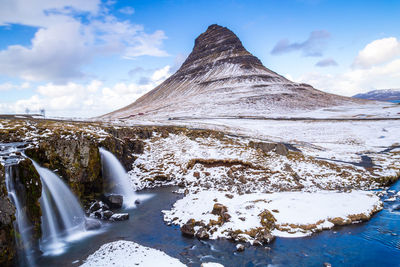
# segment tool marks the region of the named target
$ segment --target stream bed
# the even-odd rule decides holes
[[[328,262],[335,266],[400,266],[400,200],[385,202],[384,209],[367,222],[348,226],[338,227],[303,238],[278,238],[270,245],[263,247],[252,247],[247,244],[244,252],[236,252],[235,243],[228,240],[212,240],[204,241],[183,237],[178,226],[169,226],[164,223],[161,210],[170,209],[174,202],[183,196],[172,192],[177,188],[171,187],[165,187],[138,192],[139,198],[142,194],[154,196],[141,203],[137,208],[125,209],[131,215],[128,221],[109,223],[104,224],[101,232],[88,238],[71,243],[64,254],[56,256],[41,256],[36,260],[37,266],[79,266],[87,256],[95,251],[103,244],[121,239],[133,241],[142,245],[162,250],[169,255],[179,259],[189,266],[199,266],[203,262],[218,262],[228,266],[323,266],[323,263]],[[400,182],[396,182],[389,190],[400,191]]]

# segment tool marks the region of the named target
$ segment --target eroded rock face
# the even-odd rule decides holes
[[[15,246],[13,232],[13,222],[15,219],[15,208],[8,197],[5,182],[5,172],[4,168],[0,163],[0,226],[0,266],[11,266],[15,255]]]
[[[57,170],[56,173],[68,184],[71,189],[79,198],[83,198],[83,196],[91,196],[96,193],[101,194],[103,187],[101,172],[101,160],[98,146],[95,141],[90,139],[87,136],[81,135],[74,139],[73,138],[65,139],[56,135],[44,140],[41,140],[37,148],[27,149],[25,153],[41,165],[52,170]]]
[[[131,169],[135,158],[133,154],[138,154],[143,153],[144,147],[144,143],[138,137],[148,138],[152,135],[152,131],[144,129],[140,130],[132,130],[125,128],[118,129],[110,128],[108,129],[111,135],[102,140],[96,139],[84,134],[70,135],[62,138],[56,134],[39,141],[37,147],[27,149],[25,153],[41,165],[56,172],[69,186],[74,193],[84,202],[90,199],[99,198],[103,192],[105,182],[102,176],[102,168],[101,157],[99,151],[99,147],[103,147],[115,155],[121,162],[127,170]]]
[[[41,210],[39,202],[41,195],[41,184],[40,177],[32,163],[29,159],[23,159],[16,165],[8,166],[10,175],[9,179],[11,179],[14,185],[15,191],[22,209],[25,212],[28,224],[32,226],[30,232],[27,236],[33,249],[38,249],[38,241],[41,236]],[[16,209],[9,198],[5,182],[5,168],[0,164],[0,266],[12,266],[18,249],[18,245],[15,241],[15,232],[18,230],[14,228]]]
[[[250,141],[249,144],[250,147],[254,147],[253,148],[262,150],[265,153],[274,152],[279,155],[283,156],[287,156],[288,152],[288,150],[286,146],[284,144],[280,143],[274,143],[260,142],[256,142]]]
[[[33,234],[32,239],[37,240],[42,236],[41,229],[41,219],[42,213],[39,200],[41,196],[42,186],[40,176],[32,163],[30,159],[25,159],[20,161],[18,165],[12,166],[16,168],[13,173],[14,177],[12,178],[16,183],[16,188],[18,196],[20,200],[21,205],[23,205],[27,216],[28,221],[33,227]]]

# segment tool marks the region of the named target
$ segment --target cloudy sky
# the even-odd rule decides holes
[[[28,109],[33,113],[44,107],[48,115],[86,117],[100,115],[125,106],[163,81],[178,68],[193,47],[194,39],[211,24],[216,23],[229,28],[235,32],[249,51],[261,59],[265,66],[296,82],[306,82],[323,91],[349,96],[375,89],[400,88],[400,1],[394,1],[289,0],[241,1],[237,0],[203,1],[176,0],[172,1],[130,0],[0,0],[0,113],[21,113]]]

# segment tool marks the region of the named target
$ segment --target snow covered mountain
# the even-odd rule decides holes
[[[208,27],[206,31],[196,38],[193,50],[178,71],[161,84],[126,107],[102,116],[103,119],[129,119],[137,117],[165,118],[174,117],[192,117],[259,116],[268,116],[272,114],[286,115],[301,110],[305,111],[319,108],[358,103],[363,103],[363,100],[356,99],[325,93],[315,89],[311,85],[300,83],[295,83],[272,71],[265,67],[258,58],[254,56],[245,49],[237,36],[227,28],[215,24]]]
[[[354,95],[353,98],[367,99],[370,100],[389,101],[400,101],[400,89],[384,89],[380,90],[375,90],[364,93]]]

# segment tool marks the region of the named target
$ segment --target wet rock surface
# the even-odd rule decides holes
[[[111,194],[109,195],[105,195],[103,198],[104,202],[112,209],[118,209],[122,207],[123,203],[123,196],[121,195],[115,194]]]
[[[245,246],[242,244],[237,244],[236,246],[236,250],[239,252],[243,252],[245,250]]]
[[[181,227],[181,231],[182,235],[189,237],[193,237],[195,234],[194,225],[195,227],[195,221],[194,219],[190,219],[188,222]]]
[[[128,220],[129,218],[129,214],[127,213],[114,213],[110,218],[111,221],[121,221]]]
[[[13,223],[15,219],[15,208],[14,206],[8,197],[5,182],[5,171],[4,167],[0,164],[0,266],[11,266],[15,255],[15,249],[14,236],[12,235],[13,229]]]
[[[99,219],[107,221],[119,221],[128,220],[129,218],[129,214],[127,213],[119,213],[114,211],[117,210],[121,208],[122,206],[123,201],[123,197],[122,196],[113,194],[114,195],[110,195],[106,196],[108,203],[115,203],[111,205],[110,205],[102,201],[98,201],[98,200],[95,201],[90,204],[88,209],[87,210],[87,215],[88,213],[91,218]]]

